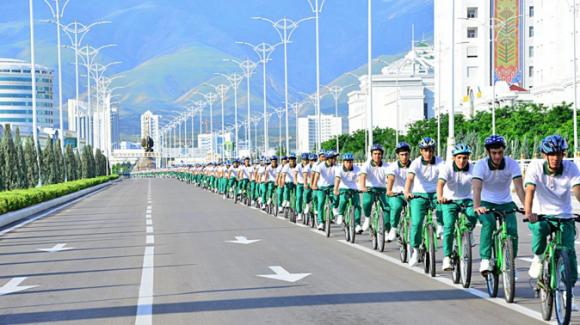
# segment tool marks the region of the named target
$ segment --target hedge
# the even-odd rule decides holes
[[[34,188],[19,190],[0,192],[0,215],[10,212],[18,210],[40,203],[64,196],[72,193],[116,179],[120,176],[116,175],[110,175],[89,179],[85,179],[58,184],[44,186],[39,188]]]

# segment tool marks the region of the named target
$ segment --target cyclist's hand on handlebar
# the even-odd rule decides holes
[[[316,191],[319,189],[317,188],[319,187],[315,186],[310,187],[312,188],[312,190]]]
[[[409,192],[405,192],[405,194],[404,194],[406,199],[409,200],[410,200],[415,197],[414,196],[413,194]]]
[[[531,214],[526,214],[525,217],[529,220],[530,224],[531,222],[532,224],[537,222],[539,218],[537,214],[533,213]]]
[[[361,192],[366,193],[370,192],[369,191],[369,189],[365,187],[363,187],[362,189],[361,187]]]
[[[388,191],[387,194],[387,196],[391,197],[395,196],[395,193],[392,191]]]
[[[336,189],[334,192],[334,196],[339,196],[339,193]]]
[[[488,211],[487,208],[480,206],[479,208],[475,209],[475,213],[480,214],[480,215],[483,214],[487,214]]]
[[[448,201],[445,197],[441,197],[437,199],[437,203],[442,204],[444,204],[448,202]]]
[[[309,190],[310,188],[309,184],[307,183],[306,182],[304,186],[305,190]]]

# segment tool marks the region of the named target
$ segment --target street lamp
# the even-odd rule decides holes
[[[332,87],[324,86],[324,87],[328,89],[329,93],[332,94],[333,97],[335,101],[335,117],[338,118],[338,100],[342,93],[345,89],[356,85],[352,84],[349,84],[349,85],[342,87],[336,85]],[[342,133],[341,130],[338,130],[338,122],[337,124],[337,134],[336,138],[337,142],[337,152],[340,152],[339,147],[339,134]]]
[[[298,115],[300,110],[305,103],[303,102],[295,102],[291,104],[290,105],[290,106],[295,114],[295,123],[296,133],[296,152],[298,153],[299,136],[298,127]]]
[[[258,45],[253,45],[249,43],[243,42],[236,42],[237,44],[241,44],[249,46],[258,54],[263,65],[263,77],[264,85],[263,83],[264,99],[264,114],[267,114],[267,99],[266,76],[266,65],[269,60],[273,52],[281,43],[275,45],[271,45],[267,43],[263,42]],[[268,120],[265,118],[264,125],[265,147],[266,153],[268,150],[268,128],[267,124]]]
[[[36,69],[35,60],[34,37],[33,2],[32,0],[29,0],[29,8],[30,30],[31,58],[31,67],[32,89],[32,95],[33,133],[34,144],[35,148],[38,147],[39,140],[38,137],[36,111],[36,99],[37,95],[36,84]],[[37,154],[37,162],[39,173],[38,175],[39,179],[38,187],[42,186],[42,181],[40,175],[41,168],[40,167],[40,154]]]
[[[211,139],[210,150],[212,155],[213,153],[214,148],[213,127],[213,105],[216,100],[217,100],[218,96],[217,94],[210,92],[203,95],[210,107],[210,129]]]
[[[225,140],[225,122],[224,118],[225,116],[224,107],[225,97],[230,87],[223,84],[216,86],[213,85],[208,83],[204,83],[203,85],[210,86],[214,88],[221,98],[222,114],[222,128],[223,140]],[[226,142],[222,141],[222,152],[221,156],[222,162],[224,159],[224,155],[225,143]]]
[[[368,90],[369,94],[367,98],[368,103],[367,108],[369,118],[368,120],[369,136],[369,140],[367,152],[371,153],[370,152],[370,148],[373,144],[373,90],[372,67],[372,9],[371,0],[368,0]]]
[[[282,141],[281,143],[282,135],[282,116],[284,115],[285,111],[285,109],[281,108],[272,108],[275,112],[279,118],[279,146],[280,154],[282,153],[282,149],[281,151],[282,145]]]
[[[243,78],[241,75],[235,73],[229,76],[224,74],[219,73],[215,73],[216,75],[220,75],[226,78],[230,83],[230,87],[234,89],[234,93],[235,103],[234,107],[235,117],[235,125],[238,125],[238,95],[237,91]],[[239,128],[236,128],[235,137],[235,146],[236,150],[235,151],[237,157],[237,145],[239,140],[238,137],[238,132]]]
[[[301,94],[310,99],[311,103],[314,107],[315,108],[315,112],[319,112],[320,110],[318,106],[316,106],[320,104],[320,100],[324,97],[330,93],[328,93],[322,94],[321,96],[319,92],[312,94],[308,94],[303,92],[299,92],[299,94]],[[320,134],[320,139],[317,139],[317,144],[318,142],[322,143],[322,133],[317,131],[317,136],[319,132]],[[320,131],[321,127],[321,123],[315,123],[315,125],[318,124],[317,127]],[[321,116],[318,116],[318,118],[321,122]]]
[[[200,114],[200,129],[199,133],[201,134],[203,133],[202,122],[202,113],[204,108],[206,107],[208,103],[204,101],[200,100],[199,101],[191,102],[195,105],[196,105],[197,110],[199,110]],[[202,148],[201,147],[198,140],[198,148]]]
[[[272,20],[260,17],[255,17],[251,19],[267,21],[272,24],[272,25],[278,33],[280,37],[281,41],[284,45],[284,59],[285,81],[285,99],[286,121],[286,149],[289,153],[289,130],[288,123],[289,125],[288,116],[288,66],[287,45],[290,41],[292,35],[297,28],[301,22],[308,20],[314,19],[314,17],[305,18],[295,22],[284,17],[284,18],[276,22]]]
[[[255,134],[255,146],[257,150],[258,143],[257,145],[257,127],[260,121],[263,117],[263,115],[257,115],[259,116],[251,117],[250,121],[254,124]],[[256,150],[256,158],[258,155],[258,151]]]

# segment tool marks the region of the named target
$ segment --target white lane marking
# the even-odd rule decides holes
[[[151,202],[153,201],[148,201],[149,204],[153,203]]]
[[[22,227],[28,224],[37,220],[45,217],[53,213],[63,209],[83,199],[87,198],[104,190],[109,188],[107,187],[101,189],[91,193],[87,194],[86,196],[80,197],[61,206],[54,208],[35,217],[22,222],[16,225],[2,231],[0,231],[0,237],[12,231]]]
[[[20,277],[18,278],[14,278],[7,283],[7,284],[2,287],[0,287],[0,296],[1,296],[21,291],[36,287],[38,287],[38,285],[28,286],[18,286],[28,277]]]
[[[37,250],[47,252],[51,253],[74,249],[74,247],[67,247],[65,248],[66,243],[62,243],[64,244],[58,244],[51,248],[43,249],[39,249]]]
[[[146,214],[146,218],[149,219],[152,217],[151,214]]]
[[[138,303],[136,316],[135,325],[152,325],[153,307],[153,295],[154,273],[154,247],[146,247],[144,255],[143,268],[141,282],[139,293]]]
[[[152,206],[147,206],[147,209],[150,210],[152,209]]]
[[[575,241],[575,244],[580,245],[580,241]],[[529,236],[533,236],[533,234],[526,234]]]
[[[153,235],[150,235],[146,236],[146,244],[154,244],[154,237]]]
[[[153,233],[153,228],[152,226],[148,226],[147,228],[146,226],[146,232],[149,233]]]
[[[310,230],[315,233],[316,233],[325,237],[326,237],[326,233],[327,232],[318,230],[315,228]],[[330,237],[331,238],[335,237],[334,236],[331,232]]]
[[[533,260],[532,258],[517,258],[520,260],[531,263]],[[579,270],[580,268],[580,263],[578,266]]]
[[[272,279],[284,281],[293,283],[298,281],[312,274],[313,273],[300,273],[292,274],[285,270],[283,267],[279,266],[269,266],[269,268],[276,274],[274,275],[258,275],[256,276]]]
[[[516,304],[507,304],[504,299],[490,298],[487,293],[476,289],[470,288],[465,289],[461,285],[453,283],[451,279],[444,277],[438,275],[433,279],[442,283],[476,296],[488,301],[512,310],[540,321],[551,324],[551,322],[544,321],[541,314],[530,309]],[[339,240],[339,242],[377,257],[396,265],[407,269],[419,274],[426,276],[421,268],[411,267],[407,264],[401,264],[399,260],[362,246],[349,243],[344,240]]]
[[[153,224],[152,220],[148,219],[150,220],[146,220],[146,225],[152,225]]]
[[[234,241],[225,241],[227,242],[241,244],[245,244],[245,245],[254,243],[260,241],[261,241],[261,239],[253,240],[248,240],[246,236],[235,236],[236,240]]]

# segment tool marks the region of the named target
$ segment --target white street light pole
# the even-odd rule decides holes
[[[399,86],[399,80],[400,68],[398,64],[398,61],[392,62],[390,63],[384,60],[380,59],[375,59],[375,61],[380,62],[386,65],[389,67],[392,65],[396,65],[396,81],[395,85],[396,91],[396,115],[397,113],[396,122],[396,143],[399,143],[400,125],[400,112],[399,99],[400,95]]]
[[[200,100],[199,101],[193,102],[197,107],[200,113],[200,127],[199,134],[203,134],[202,117],[203,110],[207,105],[208,103],[204,101]],[[201,148],[201,147],[198,140],[198,148],[202,149]]]
[[[295,124],[296,130],[296,140],[295,145],[296,149],[296,153],[298,153],[299,137],[298,122],[298,118],[299,112],[302,107],[305,103],[303,102],[295,102],[290,105],[290,106],[292,109],[294,111],[296,120],[295,119],[296,126]]]
[[[285,109],[281,108],[272,108],[275,112],[279,118],[279,142],[278,151],[279,149],[281,156],[282,154],[282,118],[285,112]]]
[[[367,112],[369,135],[369,139],[367,151],[370,153],[370,147],[374,144],[373,141],[373,90],[372,65],[372,1],[368,0],[368,95],[367,99],[368,101]]]
[[[320,104],[320,100],[330,93],[326,93],[321,95],[316,93],[312,94],[311,95],[303,92],[298,92],[301,94],[305,96],[310,100],[313,105],[315,109],[315,111],[319,111],[319,108],[320,107],[316,106]],[[321,121],[321,117],[319,115],[319,117]]]
[[[230,87],[234,89],[234,93],[235,103],[234,107],[235,117],[235,125],[238,125],[238,89],[243,79],[241,75],[235,73],[229,76],[221,73],[216,73],[216,75],[220,75],[226,78],[230,83]],[[239,126],[235,130],[235,148],[234,152],[237,157],[238,155],[238,140],[239,142],[238,134]]]
[[[263,64],[263,77],[264,85],[263,83],[264,101],[264,114],[267,114],[267,103],[266,70],[267,62],[271,60],[270,57],[274,51],[281,43],[275,45],[271,45],[264,42],[259,44],[255,46],[249,43],[243,42],[235,42],[238,44],[242,44],[250,46],[258,55],[260,59]],[[265,118],[264,125],[265,148],[266,154],[268,150],[268,120]]]
[[[278,21],[274,21],[269,19],[258,17],[254,17],[253,19],[266,21],[272,24],[278,33],[280,37],[281,41],[284,45],[284,59],[285,81],[285,99],[286,121],[286,149],[289,153],[289,141],[288,100],[288,63],[287,48],[287,44],[291,43],[290,39],[292,35],[302,21],[314,19],[313,17],[302,19],[297,22],[290,20],[285,17]]]
[[[37,128],[37,123],[36,100],[37,95],[36,82],[36,70],[35,57],[34,38],[33,1],[29,0],[30,32],[31,56],[31,68],[32,90],[32,104],[33,126],[33,135],[34,145],[36,150],[40,150],[39,143]],[[40,154],[37,154],[37,162],[39,173],[39,182],[36,187],[42,186],[42,180],[40,176]]]
[[[578,153],[578,137],[577,114],[577,102],[578,98],[577,93],[577,51],[576,46],[577,42],[576,31],[577,27],[576,26],[576,11],[577,13],[576,4],[576,0],[572,0],[573,2],[573,18],[572,16],[573,22],[573,76],[574,98],[573,120],[574,130],[574,162],[577,163]]]
[[[223,162],[225,155],[224,151],[225,149],[225,123],[224,116],[225,118],[224,105],[226,95],[230,88],[230,87],[223,84],[217,86],[207,83],[202,84],[204,85],[213,87],[221,98],[222,120],[222,128],[221,132],[223,137],[222,142],[221,159]]]
[[[264,116],[257,116],[253,117],[249,120],[254,124],[255,134],[255,146],[257,149],[257,127],[260,121],[263,117]],[[258,151],[256,149],[256,153],[255,154],[257,159],[258,155]]]
[[[323,86],[328,89],[329,93],[332,94],[333,97],[335,101],[335,117],[338,118],[338,100],[340,97],[343,91],[347,88],[354,86],[354,84],[349,84],[349,85],[342,87],[334,85],[333,87]],[[337,125],[337,134],[336,138],[337,144],[337,152],[340,152],[339,145],[339,136],[342,132],[343,131],[338,129],[338,123]]]
[[[210,147],[210,151],[213,158],[214,150],[214,143],[215,141],[213,133],[213,105],[215,101],[216,101],[218,97],[219,96],[214,93],[210,92],[203,95],[205,98],[210,107],[210,131],[211,137],[210,135],[211,142]]]
[[[319,33],[319,16],[322,11],[324,4],[326,0],[322,0],[319,7],[319,0],[306,0],[309,2],[311,9],[315,15],[316,25],[316,67],[317,73],[316,80],[316,98],[315,109],[317,109],[316,113],[318,117],[317,140],[317,150],[321,149],[322,136],[321,127],[321,122],[320,99],[321,101],[320,92],[320,66]]]

